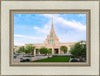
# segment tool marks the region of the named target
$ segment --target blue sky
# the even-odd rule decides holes
[[[77,42],[81,40],[86,40],[86,14],[14,14],[14,45],[23,45],[27,43],[43,43],[50,31],[52,21],[52,17],[53,17],[53,21],[55,32],[58,37],[60,42]]]

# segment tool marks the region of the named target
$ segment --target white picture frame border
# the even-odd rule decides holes
[[[99,1],[2,1],[1,4],[1,75],[99,75]],[[9,27],[9,10],[11,10],[12,9],[87,9],[91,10],[91,66],[79,67],[54,67],[50,66],[46,67],[24,67],[26,66],[20,67],[13,67],[9,66],[9,47],[10,49],[9,44],[9,30],[10,32]]]

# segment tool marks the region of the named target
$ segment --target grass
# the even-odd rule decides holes
[[[40,60],[32,61],[33,62],[69,62],[70,58],[71,57],[51,57],[53,58],[49,58]]]

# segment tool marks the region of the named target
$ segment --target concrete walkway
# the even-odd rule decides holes
[[[48,56],[35,56],[37,60],[48,58]]]

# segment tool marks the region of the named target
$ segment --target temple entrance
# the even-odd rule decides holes
[[[39,53],[37,48],[36,51],[36,55],[40,54]]]
[[[49,49],[51,52],[50,51],[49,55],[52,54],[52,50],[50,47]]]
[[[54,49],[54,54],[58,54],[59,50],[58,52],[58,49]]]
[[[50,49],[51,51],[51,55],[52,53],[52,49]]]

